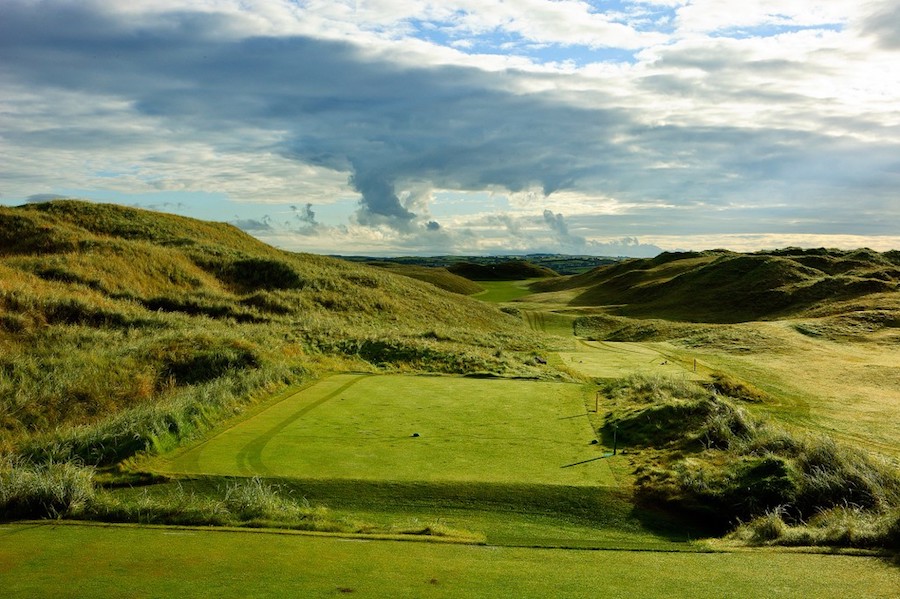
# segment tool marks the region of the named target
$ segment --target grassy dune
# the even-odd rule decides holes
[[[31,460],[76,458],[101,465],[186,435],[236,411],[257,395],[324,371],[390,369],[454,372],[523,372],[531,368],[515,352],[533,350],[537,341],[519,326],[519,321],[489,306],[383,270],[312,255],[291,254],[266,246],[231,226],[114,206],[62,201],[0,210],[0,451],[25,453]]]
[[[762,254],[688,253],[618,263],[576,276],[484,282],[477,300],[461,296],[473,288],[445,273],[404,272],[275,250],[229,226],[117,207],[64,201],[0,210],[0,511],[5,519],[40,517],[221,527],[218,533],[186,528],[0,526],[0,581],[12,596],[61,593],[76,575],[90,594],[174,592],[235,593],[396,595],[639,596],[841,596],[891,596],[897,570],[874,559],[767,552],[698,554],[697,550],[753,545],[816,545],[884,551],[900,549],[900,476],[887,459],[897,459],[900,386],[894,349],[900,338],[899,253],[790,250]],[[263,527],[344,535],[344,539],[239,533],[221,528]],[[546,552],[533,547],[654,550],[680,553]],[[359,542],[362,534],[383,538],[427,537],[432,543]],[[698,536],[732,530],[728,541],[693,543]],[[83,564],[105,564],[96,578]],[[170,578],[172,558],[183,566]]]
[[[450,272],[474,281],[508,281],[559,277],[558,273],[547,267],[536,265],[525,260],[510,260],[507,261],[489,264],[481,264],[470,262],[459,262],[452,264],[447,267]]]
[[[370,263],[373,266],[384,269],[393,273],[430,283],[444,290],[463,295],[472,295],[484,291],[482,286],[472,280],[451,272],[446,267],[429,267],[406,264],[399,264],[379,261]]]
[[[718,251],[695,253],[664,253],[652,259],[636,259],[598,268],[581,275],[536,283],[532,289],[544,292],[574,291],[570,304],[582,306],[615,306],[614,313],[630,316],[701,322],[740,322],[822,311],[836,302],[870,298],[871,303],[877,304],[879,295],[896,296],[900,279],[900,256],[895,252],[880,253],[865,249],[853,251],[789,249],[776,252],[747,254]]]

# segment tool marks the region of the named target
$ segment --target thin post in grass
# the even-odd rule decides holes
[[[614,425],[613,429],[614,435],[614,442],[613,455],[615,456],[617,453],[617,425]]]

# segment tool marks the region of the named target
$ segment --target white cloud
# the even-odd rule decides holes
[[[899,223],[895,191],[900,180],[900,45],[891,26],[900,13],[891,2],[812,1],[784,2],[720,0],[625,2],[615,15],[579,1],[331,1],[246,0],[8,1],[0,25],[0,51],[6,59],[0,75],[0,194],[5,199],[64,189],[100,189],[130,193],[156,190],[217,192],[245,202],[324,205],[363,199],[345,228],[319,229],[292,242],[399,248],[429,247],[579,246],[658,234],[663,222],[683,235],[725,233],[814,234],[886,235],[878,223]],[[507,213],[467,214],[468,222],[438,210],[442,195],[433,190],[503,194],[508,201]],[[522,50],[552,47],[637,49],[636,62],[541,61]],[[549,228],[542,211],[562,216],[567,235]],[[471,54],[487,40],[497,45],[488,54]],[[513,44],[517,55],[499,54],[502,43]]]

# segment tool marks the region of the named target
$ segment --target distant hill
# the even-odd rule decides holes
[[[452,273],[442,267],[430,267],[388,262],[374,262],[370,265],[401,275],[429,283],[447,291],[463,295],[472,295],[484,291],[483,287],[469,279]]]
[[[335,256],[349,261],[371,263],[390,263],[414,266],[437,267],[447,268],[462,263],[470,263],[480,265],[495,265],[513,261],[525,261],[537,266],[546,267],[560,275],[580,274],[598,266],[610,264],[618,262],[621,258],[599,256],[537,253],[538,254],[469,256],[462,255],[424,256],[372,257],[362,256]]]
[[[452,273],[474,281],[495,281],[558,277],[558,273],[548,268],[536,265],[524,260],[512,260],[493,264],[479,264],[468,262],[463,262],[451,265],[447,269]]]
[[[244,397],[257,390],[333,369],[399,368],[451,372],[497,372],[524,367],[509,351],[501,358],[497,349],[530,349],[536,341],[514,318],[489,305],[380,268],[314,255],[290,253],[268,246],[232,226],[119,206],[72,201],[55,201],[0,210],[0,454],[5,433],[48,430],[62,424],[93,423],[119,411],[170,401],[184,393],[196,393],[200,403],[228,396]],[[189,391],[218,385],[215,390]]]
[[[868,249],[850,251],[789,248],[776,251],[745,254],[723,251],[664,253],[652,259],[635,259],[597,268],[581,275],[541,282],[534,285],[536,291],[578,291],[571,304],[581,306],[610,306],[613,313],[629,316],[653,317],[697,322],[738,322],[828,311],[828,307],[863,297],[875,303],[883,293],[896,300],[900,278],[900,252],[879,253]]]

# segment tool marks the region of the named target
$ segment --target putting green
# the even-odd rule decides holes
[[[156,460],[149,468],[168,473],[394,481],[519,483],[579,486],[611,486],[617,484],[604,457],[605,448],[590,443],[596,437],[585,412],[585,388],[577,384],[438,376],[380,376],[345,374],[333,376],[290,396],[204,442],[185,451]]]
[[[588,376],[600,378],[619,378],[633,374],[656,374],[681,377],[691,380],[698,380],[702,378],[690,370],[675,362],[661,352],[645,343],[637,342],[578,341],[578,351],[559,352],[560,357],[566,366]]]
[[[51,525],[14,525],[0,527],[0,587],[5,598],[60,597],[335,597],[350,594],[354,597],[578,597],[631,598],[635,597],[748,598],[814,597],[818,599],[861,597],[873,599],[895,597],[900,584],[900,570],[881,559],[764,551],[707,554],[685,553],[551,550],[345,539],[253,532],[214,531],[193,529]]]

